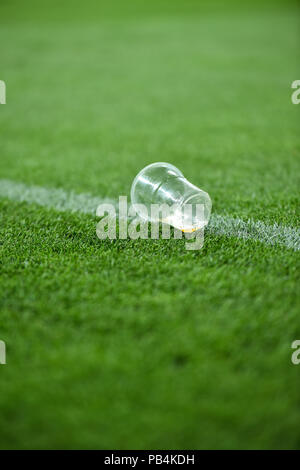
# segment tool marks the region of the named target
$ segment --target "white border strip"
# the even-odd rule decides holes
[[[15,182],[11,180],[0,180],[0,198],[7,198],[14,201],[37,204],[44,207],[52,208],[58,211],[78,212],[95,215],[98,205],[104,203],[109,203],[116,204],[113,200],[94,197],[87,193],[77,194],[72,191],[68,192],[59,188],[46,188],[38,186],[28,186],[22,183]]]
[[[228,216],[224,216],[213,214],[208,225],[208,233],[229,237],[241,238],[247,240],[255,240],[270,245],[279,245],[298,251],[300,250],[300,230],[296,228],[277,224],[269,225],[261,221],[255,221],[249,218],[247,221],[237,218],[232,218]]]
[[[0,198],[7,198],[14,201],[37,204],[41,206],[54,209],[58,211],[77,212],[95,215],[98,205],[104,203],[118,204],[114,200],[95,197],[87,193],[77,194],[72,191],[68,192],[62,189],[52,189],[36,186],[29,186],[9,180],[0,180]],[[296,228],[276,224],[272,225],[268,225],[261,221],[254,221],[250,219],[247,221],[237,218],[213,214],[207,229],[207,233],[223,236],[230,238],[239,238],[247,240],[255,240],[262,243],[270,245],[277,245],[298,251],[300,250],[300,230]]]

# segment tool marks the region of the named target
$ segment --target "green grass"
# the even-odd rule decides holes
[[[230,238],[207,235],[203,251],[186,252],[183,240],[126,241],[99,241],[95,232],[96,219],[89,216],[65,213],[3,199],[0,203],[1,296],[0,337],[7,345],[7,365],[0,367],[0,448],[300,448],[300,366],[291,365],[291,343],[300,337],[299,312],[299,255],[291,250]],[[300,106],[291,105],[291,82],[300,78],[298,43],[299,14],[294,4],[256,4],[247,12],[233,3],[225,9],[190,1],[155,1],[144,7],[138,0],[90,7],[53,2],[43,9],[32,2],[0,2],[1,79],[7,82],[7,104],[0,107],[0,178],[114,198],[129,193],[131,182],[142,166],[155,161],[167,161],[179,167],[188,178],[211,194],[215,213],[294,226],[298,225],[300,152],[299,121]]]

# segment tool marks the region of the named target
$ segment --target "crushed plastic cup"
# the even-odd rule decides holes
[[[162,222],[170,225],[185,232],[191,232],[202,229],[208,224],[211,214],[212,204],[209,194],[194,185],[185,178],[181,171],[171,164],[163,162],[158,162],[149,165],[142,169],[135,178],[132,184],[131,191],[131,202],[136,212],[141,219],[153,222]]]

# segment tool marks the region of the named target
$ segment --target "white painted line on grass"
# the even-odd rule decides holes
[[[296,228],[291,227],[278,224],[268,225],[260,220],[256,221],[249,219],[245,221],[241,219],[232,217],[213,214],[207,228],[208,233],[230,237],[240,238],[248,240],[252,239],[270,245],[281,245],[296,251],[300,250],[300,230]]]
[[[66,191],[62,189],[51,188],[47,188],[36,186],[30,186],[9,180],[0,180],[0,198],[7,198],[13,201],[31,203],[61,211],[86,213],[95,215],[96,209],[99,204],[110,203],[118,206],[116,200],[95,197],[87,193],[77,194],[72,191]],[[280,245],[298,251],[300,250],[300,230],[296,228],[281,225],[277,224],[269,225],[261,221],[255,221],[251,219],[247,221],[238,218],[234,218],[227,216],[212,214],[209,225],[206,232],[230,238],[239,238],[247,240],[255,240],[268,245]]]
[[[68,191],[58,188],[48,188],[37,186],[28,186],[22,183],[15,182],[11,180],[0,180],[0,198],[7,198],[14,201],[32,203],[45,207],[53,208],[59,211],[76,212],[91,214],[95,215],[98,205],[104,203],[109,203],[116,204],[113,200],[96,197],[86,193],[77,194],[72,191]]]

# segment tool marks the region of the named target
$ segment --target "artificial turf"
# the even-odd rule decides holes
[[[291,343],[300,337],[299,312],[299,254],[282,247],[269,247],[257,241],[206,235],[204,249],[198,252],[186,251],[183,240],[99,241],[95,233],[96,218],[81,214],[58,213],[54,210],[4,199],[0,200],[1,295],[0,338],[7,343],[7,365],[0,365],[0,448],[300,448],[300,367],[291,363]],[[299,106],[291,104],[291,82],[300,77],[298,43],[299,13],[294,3],[257,3],[245,10],[233,2],[219,8],[190,1],[155,1],[142,7],[142,2],[115,2],[113,6],[97,2],[49,3],[47,8],[35,2],[4,2],[0,4],[1,79],[7,83],[7,104],[0,107],[0,177],[33,185],[56,187],[113,198],[129,193],[131,181],[143,166],[154,161],[167,161],[179,167],[188,178],[211,194],[215,213],[296,227],[299,208]]]

